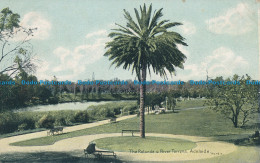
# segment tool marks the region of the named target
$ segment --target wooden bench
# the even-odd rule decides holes
[[[63,132],[63,127],[56,127],[51,129],[47,132],[47,136],[52,135],[56,134],[54,133],[58,134],[62,134]]]
[[[95,157],[95,158],[99,159],[106,156],[110,156],[114,157],[115,160],[117,156],[116,155],[114,152],[115,151],[110,151],[96,150],[95,146],[97,145],[94,143],[90,143],[86,149],[84,149],[85,158],[88,158],[89,155],[94,155]]]
[[[123,137],[123,133],[126,132],[131,132],[132,134],[132,136],[134,136],[133,133],[136,132],[140,132],[140,130],[122,130],[122,135]]]
[[[110,123],[115,123],[116,122],[116,118],[110,118],[110,122],[109,120]]]

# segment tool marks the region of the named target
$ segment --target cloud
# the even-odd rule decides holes
[[[259,39],[260,38],[260,8],[258,8],[258,37]],[[259,65],[258,72],[258,78],[260,78],[260,67]],[[260,51],[258,52],[259,54],[259,64],[260,62]],[[258,40],[259,42],[260,40],[258,39]]]
[[[51,24],[48,20],[43,17],[40,13],[36,12],[30,12],[26,14],[25,14],[22,19],[20,23],[21,26],[27,29],[35,29],[37,30],[33,30],[33,36],[28,37],[27,39],[31,39],[44,40],[48,38],[50,36]],[[15,41],[20,41],[26,38],[27,34],[22,31],[24,30],[16,30],[18,31],[16,36],[12,39]]]
[[[231,76],[236,73],[238,74],[242,72],[244,72],[244,70],[248,68],[249,64],[247,60],[240,56],[235,55],[235,54],[231,49],[224,47],[218,47],[220,48],[214,50],[211,55],[208,56],[203,59],[200,63],[196,64],[188,62],[184,64],[184,70],[178,69],[177,70],[177,75],[172,77],[173,78],[169,78],[169,80],[185,80],[183,81],[192,80],[206,80],[207,71],[208,71],[208,75],[212,78],[219,76],[227,77]],[[152,79],[161,80],[163,79],[157,75],[152,74]],[[167,77],[170,77],[169,73]]]
[[[61,62],[64,63],[65,62],[65,58],[70,55],[70,50],[67,49],[62,47],[57,47],[59,48],[56,48],[53,52],[56,56],[60,58]]]
[[[205,58],[204,63],[203,61],[202,66],[208,69],[209,74],[211,74],[215,76],[230,76],[234,74],[234,72],[239,72],[239,70],[242,70],[247,68],[249,64],[244,58],[240,56],[236,56],[233,51],[228,48],[224,47],[221,47],[213,51],[212,55]]]
[[[48,74],[47,76],[48,71],[49,73],[50,63],[45,60],[40,58],[36,56],[33,61],[33,63],[36,67],[37,78],[40,79],[46,79],[51,80],[51,78]]]
[[[194,24],[190,22],[186,21],[181,22],[184,24],[181,26],[180,27],[183,34],[187,35],[191,35],[195,33],[196,33],[196,28]]]
[[[108,40],[107,38],[96,38],[94,43],[92,44],[81,45],[77,46],[71,50],[63,47],[59,47],[54,50],[53,52],[56,56],[60,62],[60,64],[55,66],[52,70],[55,73],[63,73],[64,75],[59,75],[59,78],[62,79],[66,80],[76,78],[86,71],[86,66],[95,62],[102,58],[102,57],[105,52],[105,42],[109,41]],[[70,73],[69,75],[65,75],[66,74],[67,74]]]
[[[244,3],[239,3],[236,7],[228,9],[225,14],[219,16],[208,20],[207,19],[206,23],[208,27],[208,30],[214,33],[218,34],[222,34],[239,35],[252,31],[252,30],[254,26],[254,22],[252,19],[253,12],[252,11],[250,8],[251,8],[248,4]]]
[[[21,22],[21,26],[28,28],[37,28],[37,29],[34,33],[34,39],[39,39],[41,40],[46,39],[50,36],[49,35],[51,28],[51,23],[40,14],[41,13],[35,12],[30,12],[26,14],[25,14]]]
[[[93,33],[88,33],[86,36],[86,38],[90,38],[96,36],[107,36],[108,34],[107,30],[98,30],[100,31],[91,32]]]

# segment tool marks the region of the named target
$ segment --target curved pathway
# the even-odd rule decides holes
[[[223,155],[228,154],[236,150],[237,147],[234,145],[229,143],[214,141],[210,138],[204,137],[191,136],[181,135],[161,134],[153,133],[147,133],[146,136],[152,136],[170,138],[175,138],[189,140],[195,142],[197,146],[191,150],[181,151],[183,152],[177,152],[169,151],[169,153],[165,153],[161,151],[158,153],[141,153],[119,152],[115,151],[119,159],[131,161],[175,161],[194,160],[210,158]],[[114,137],[121,136],[121,133],[113,133],[109,134],[105,134],[89,135],[77,137],[70,138],[59,141],[52,145],[42,146],[11,146],[7,144],[3,146],[4,152],[34,152],[47,151],[64,152],[68,152],[78,150],[82,150],[82,155],[84,149],[88,146],[89,142],[93,141],[97,139],[108,137]],[[0,153],[3,153],[3,150],[1,150]]]

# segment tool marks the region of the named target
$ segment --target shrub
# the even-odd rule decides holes
[[[47,129],[55,127],[54,126],[55,119],[50,115],[48,114],[46,115],[44,115],[38,122],[39,127],[43,128],[47,128]]]
[[[114,105],[116,106],[111,106],[111,108],[113,111],[115,115],[121,114],[121,112],[122,106],[118,105]]]
[[[102,108],[104,109],[100,109],[98,114],[99,114],[100,117],[104,118],[111,117],[115,117],[114,112],[113,113],[110,109],[106,108]]]
[[[76,113],[74,117],[76,123],[77,122],[81,122],[85,123],[89,122],[89,116],[87,112],[88,111],[80,111]]]
[[[23,123],[18,126],[18,131],[23,131],[27,129],[27,124],[25,123]]]
[[[128,113],[132,115],[133,113],[134,115],[137,109],[138,108],[134,105],[128,105],[124,107],[123,108],[123,112],[124,112]]]
[[[10,133],[16,131],[18,128],[19,118],[15,113],[9,112],[4,112],[6,113],[1,113],[0,116],[0,132],[1,134],[6,133]]]
[[[73,124],[75,121],[74,117],[72,116],[68,117],[66,117],[65,120],[66,125],[73,125]]]
[[[62,126],[66,125],[66,119],[63,117],[58,117],[60,118],[56,118],[55,123],[54,125],[57,126]]]
[[[59,100],[59,98],[57,97],[51,97],[48,99],[48,103],[51,104],[57,104]]]
[[[91,119],[95,119],[95,117],[96,117],[98,113],[98,109],[96,108],[88,108],[88,112],[90,120]]]
[[[26,118],[20,121],[22,122],[18,124],[21,124],[18,126],[18,130],[21,131],[21,129],[25,130],[30,129],[34,129],[35,127],[35,121],[33,119],[29,118]],[[20,130],[19,128],[20,125]]]

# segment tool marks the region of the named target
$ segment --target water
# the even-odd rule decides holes
[[[68,110],[84,110],[88,108],[89,106],[94,105],[101,105],[111,103],[124,102],[123,100],[121,101],[109,101],[91,102],[77,102],[63,103],[59,104],[45,105],[40,105],[29,107],[24,108],[17,110],[17,112],[26,111],[51,111]]]

